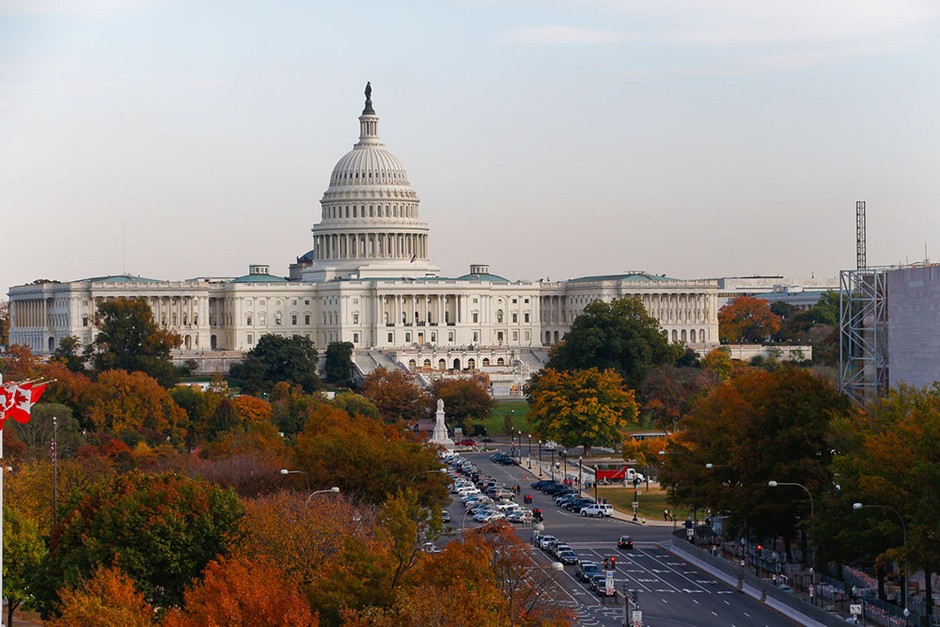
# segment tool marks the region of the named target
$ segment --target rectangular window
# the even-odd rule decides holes
[[[529,304],[529,299],[527,298],[524,299],[524,304]]]
[[[406,332],[405,335],[405,341],[406,343],[411,342],[411,334],[410,332]]]
[[[357,313],[353,313],[352,316],[352,323],[355,324],[359,324],[359,314]]]
[[[513,298],[512,300],[512,304],[517,304],[518,301],[517,298]]]
[[[449,331],[451,332],[448,332],[448,341],[452,343],[455,341],[455,334],[453,331]]]
[[[394,343],[393,334],[394,333],[388,333],[388,337],[387,342],[390,344]]]
[[[530,315],[527,311],[525,314],[524,312],[524,321],[525,323],[529,323],[530,321]]]
[[[292,325],[297,325],[298,318],[296,314],[292,314],[291,317]]]
[[[524,333],[524,337],[527,342],[531,340],[530,330],[526,330]]]
[[[518,321],[518,315],[517,313],[513,313],[512,316],[512,321],[513,323],[517,323]]]
[[[250,315],[249,314],[246,318],[246,325],[249,326],[254,326],[252,325],[253,321],[253,317]]]
[[[474,323],[478,323],[479,321],[479,314],[476,312],[475,311],[472,315],[472,322]]]
[[[83,327],[87,327],[89,325],[89,321],[88,316],[83,316],[82,319],[82,325]]]
[[[475,343],[479,342],[479,331],[473,331],[473,342]]]
[[[430,339],[431,343],[436,343],[437,341],[436,333],[434,332],[433,331],[430,335]]]
[[[514,342],[517,342],[518,340],[518,331],[515,331],[515,329],[512,333],[512,338]]]
[[[254,344],[253,343],[253,334],[247,334],[247,343],[250,345]]]
[[[354,344],[358,344],[359,342],[359,333],[353,333],[353,342]]]
[[[305,325],[309,325],[310,323],[310,315],[308,314],[307,313],[304,317],[304,323]]]
[[[304,303],[305,305],[309,305],[310,304],[310,300],[308,299],[304,299]]]

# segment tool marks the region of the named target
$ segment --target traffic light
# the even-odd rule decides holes
[[[758,557],[761,557],[763,548],[762,545],[763,544],[758,544],[756,548]]]

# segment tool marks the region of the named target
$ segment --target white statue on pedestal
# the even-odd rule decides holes
[[[431,443],[443,445],[446,449],[454,449],[454,442],[449,438],[445,424],[445,418],[444,403],[442,399],[437,399],[436,422],[430,441]]]

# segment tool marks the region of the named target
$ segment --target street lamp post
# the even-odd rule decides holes
[[[597,467],[595,464],[594,469],[594,478],[593,482],[594,486],[594,496],[595,502],[596,502],[598,498],[597,475]]]
[[[771,479],[768,483],[768,487],[790,486],[802,488],[809,497],[811,509],[811,530],[812,538],[811,553],[812,557],[811,572],[811,583],[812,587],[811,600],[815,606],[816,561],[816,549],[815,526],[814,503],[812,495],[806,486],[802,484],[793,482],[778,482]]]
[[[518,453],[519,465],[521,465],[522,451],[522,434],[520,429],[518,432],[517,430],[518,448]]]
[[[634,488],[633,497],[633,522],[637,522],[638,500],[638,479],[634,475],[633,484]]]
[[[531,445],[532,439],[531,441],[532,436],[531,432],[529,433],[528,434],[528,468],[531,469],[531,457],[532,449]]]
[[[541,441],[539,438],[538,442],[538,446],[539,464],[538,462],[539,470],[539,477],[542,477],[542,452]]]
[[[867,505],[857,502],[853,504],[853,510],[860,510],[866,508],[870,508],[887,509],[893,512],[897,515],[901,525],[904,550],[904,556],[906,557],[907,550],[906,529],[904,519],[898,510],[891,506],[885,505]],[[904,616],[906,620],[909,615],[908,603],[907,574],[904,558],[901,561],[903,596],[903,600]]]
[[[306,501],[309,501],[312,496],[319,494],[323,494],[327,493],[336,494],[340,493],[340,488],[335,486],[328,489],[314,491],[309,494]]]
[[[292,474],[300,474],[304,476],[306,480],[308,494],[311,493],[311,486],[309,477],[305,471],[297,470],[290,470],[286,468],[281,468],[280,473],[283,477]]]
[[[553,482],[555,479],[555,450],[553,447],[551,450],[551,478]]]
[[[578,468],[579,472],[578,485],[579,495],[583,491],[582,474],[582,456],[579,456],[578,461]]]
[[[563,449],[562,454],[564,461],[564,471],[563,478],[566,483],[567,481],[567,451]]]

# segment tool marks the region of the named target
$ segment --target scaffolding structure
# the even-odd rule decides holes
[[[863,268],[855,270],[844,270],[840,272],[840,390],[857,404],[862,404],[885,394],[888,388],[888,364],[887,267],[877,268]]]

